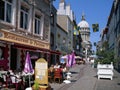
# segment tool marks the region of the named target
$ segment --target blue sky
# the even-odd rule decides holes
[[[92,46],[94,42],[98,42],[100,39],[100,34],[102,30],[106,25],[107,24],[108,16],[109,16],[112,5],[112,4],[114,0],[65,0],[66,2],[66,4],[70,4],[71,5],[71,9],[72,9],[76,17],[76,19],[77,25],[81,20],[81,16],[83,12],[84,12],[86,20],[89,23],[91,35],[90,36],[90,41],[92,42]],[[99,32],[93,33],[92,27],[92,23],[93,24],[95,23],[99,23]],[[56,8],[57,9],[58,9],[60,0],[55,0],[53,3]],[[93,45],[93,50],[95,50],[95,48]]]

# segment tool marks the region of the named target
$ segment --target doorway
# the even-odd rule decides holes
[[[10,64],[10,69],[15,70],[17,69],[17,49],[12,47],[11,45],[11,51]]]

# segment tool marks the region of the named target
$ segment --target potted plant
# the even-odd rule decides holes
[[[33,90],[39,90],[39,83],[36,81],[35,81],[33,86]]]

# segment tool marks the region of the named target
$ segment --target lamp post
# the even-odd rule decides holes
[[[85,56],[86,62],[88,62],[90,61],[87,61],[88,57],[88,51],[90,47],[90,46],[86,44],[85,51]]]
[[[87,56],[88,52],[87,54],[88,48],[86,46],[85,51],[85,59],[87,63]]]

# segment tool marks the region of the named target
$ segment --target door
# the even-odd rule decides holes
[[[17,69],[17,49],[12,47],[11,48],[11,54],[10,65],[10,69],[15,70]]]

